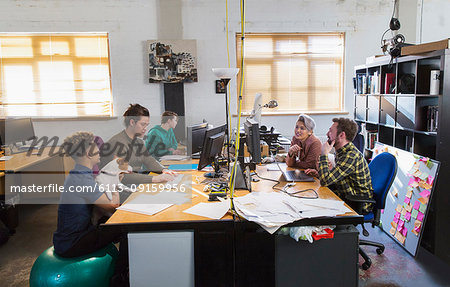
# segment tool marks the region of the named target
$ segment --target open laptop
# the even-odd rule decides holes
[[[286,181],[301,182],[313,182],[314,180],[314,178],[313,177],[306,174],[302,171],[298,169],[292,170],[284,170],[278,165]]]

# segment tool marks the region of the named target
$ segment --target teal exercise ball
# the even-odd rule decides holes
[[[54,253],[54,248],[50,247],[39,256],[34,263],[30,273],[30,287],[37,287],[72,286],[90,287],[109,286],[109,282],[114,272],[115,265],[118,255],[117,249],[112,243],[104,248],[92,253],[83,256],[71,258],[64,258],[59,256]]]

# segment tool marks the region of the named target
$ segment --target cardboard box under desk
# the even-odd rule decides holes
[[[449,48],[450,39],[445,39],[445,40],[415,45],[402,47],[401,50],[401,54],[402,56],[419,54],[423,53],[428,52],[445,49]]]

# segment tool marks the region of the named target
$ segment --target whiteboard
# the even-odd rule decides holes
[[[440,165],[438,161],[418,155],[377,142],[374,147],[373,158],[379,154],[386,151],[392,154],[397,158],[398,168],[397,174],[386,198],[385,208],[381,213],[381,228],[392,238],[412,255],[416,256],[418,246],[420,242],[427,216],[431,199]]]

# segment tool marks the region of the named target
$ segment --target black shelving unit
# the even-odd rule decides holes
[[[440,170],[426,223],[421,246],[450,264],[450,245],[447,241],[450,237],[450,177],[447,173],[450,169],[450,49],[445,49],[415,56],[407,56],[398,58],[391,62],[389,57],[381,57],[373,63],[355,67],[355,76],[354,117],[356,121],[362,123],[371,134],[377,133],[376,137],[378,141],[419,155],[435,159],[441,162]],[[430,95],[430,70],[440,70],[441,74],[439,95]],[[437,109],[437,129],[431,129],[429,119],[429,109]],[[370,140],[366,140],[366,155],[371,156]]]

